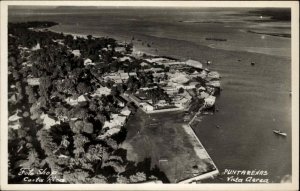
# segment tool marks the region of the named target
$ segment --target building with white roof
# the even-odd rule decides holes
[[[121,62],[128,61],[132,61],[132,59],[131,58],[127,56],[122,56],[124,57],[120,57],[118,60]]]
[[[142,102],[142,104],[141,102],[139,106],[145,111],[153,111],[154,109],[155,108],[151,105],[145,102]]]
[[[212,107],[215,103],[216,97],[211,95],[204,99],[205,102],[204,105],[206,108]]]
[[[120,114],[121,114],[128,117],[131,113],[131,112],[128,107],[124,107],[121,111]]]
[[[38,50],[41,48],[40,45],[40,43],[37,43],[36,46],[32,47],[32,49],[33,51]]]
[[[211,71],[213,72],[209,72],[207,75],[207,78],[215,79],[219,79],[220,78],[220,74],[217,72],[215,71]]]
[[[106,96],[111,94],[111,89],[106,87],[101,86],[101,87],[96,90],[91,96],[94,97],[98,96],[99,97],[103,96],[101,95],[106,95]]]
[[[126,53],[126,48],[124,47],[115,47],[115,52],[124,53]]]
[[[99,139],[103,139],[107,137],[109,137],[117,133],[121,130],[121,128],[125,123],[127,118],[128,117],[117,114],[111,114],[111,120],[109,121],[105,121],[104,125],[103,126],[104,133],[98,136]]]
[[[23,117],[18,116],[18,112],[14,113],[16,114],[10,116],[8,119],[10,122],[17,121]]]
[[[95,65],[95,63],[93,63],[91,59],[88,58],[84,60],[84,66],[93,65]]]
[[[80,50],[73,50],[72,53],[73,54],[78,57],[82,56],[81,55]]]
[[[202,91],[202,93],[201,91],[199,97],[202,99],[208,98],[210,95],[206,92]]]
[[[44,114],[44,112],[41,116],[42,121],[43,119],[44,128],[47,129],[51,128],[52,126],[60,124],[60,121],[59,120],[55,120],[54,117],[47,115],[49,114]]]
[[[19,122],[15,122],[13,123],[8,125],[8,127],[13,129],[16,130],[20,128],[21,128],[21,126]]]
[[[185,83],[189,81],[189,78],[185,73],[181,72],[176,72],[173,74],[174,73],[170,73],[166,74],[169,76],[169,81],[172,82],[181,84]]]
[[[208,86],[215,87],[216,88],[220,88],[221,86],[220,81],[209,81],[209,82],[205,84]]]
[[[186,61],[185,64],[196,68],[202,69],[202,63],[201,63],[198,61],[192,60],[190,59]]]
[[[148,69],[144,69],[145,72],[150,72],[148,71],[157,72],[161,72],[165,70],[162,68],[150,68]]]
[[[84,95],[80,95],[77,99],[74,99],[71,97],[66,98],[65,100],[68,104],[73,106],[79,104],[79,103],[87,101],[86,97]]]
[[[129,76],[133,76],[136,77],[137,75],[137,73],[135,72],[129,72],[128,74]]]
[[[142,62],[140,65],[143,67],[149,66],[149,64],[145,62]]]
[[[179,95],[174,98],[174,103],[176,107],[183,108],[187,107],[191,102],[192,98],[192,97],[187,91],[183,91],[185,92]]]
[[[121,80],[127,81],[129,79],[129,75],[130,74],[126,73],[122,72],[124,73],[119,73]]]
[[[39,86],[40,83],[39,78],[28,78],[27,81],[28,85],[33,86]]]

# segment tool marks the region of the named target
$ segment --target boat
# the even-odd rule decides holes
[[[287,134],[282,132],[279,130],[273,130],[274,133],[282,136],[287,136]]]

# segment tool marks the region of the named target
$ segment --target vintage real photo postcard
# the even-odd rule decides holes
[[[155,190],[298,190],[299,98],[299,2],[215,2],[193,1],[185,2],[143,1],[102,1],[96,2],[64,1],[1,1],[1,189],[10,190]]]

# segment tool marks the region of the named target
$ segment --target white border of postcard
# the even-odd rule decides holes
[[[299,108],[299,1],[210,1],[127,1],[44,1],[1,1],[1,8],[1,65],[0,104],[1,112],[0,110],[1,134],[1,190],[281,190],[298,190],[299,184]],[[161,185],[155,184],[146,186],[141,184],[99,184],[95,185],[89,184],[64,185],[58,184],[37,185],[21,184],[7,184],[7,168],[8,164],[7,151],[7,122],[8,118],[7,103],[7,21],[8,5],[30,5],[56,6],[61,5],[68,6],[132,6],[141,7],[145,6],[168,7],[282,7],[291,8],[292,12],[292,74],[292,93],[293,91],[292,101],[292,183],[260,184],[232,184],[228,183],[224,184],[165,184]]]

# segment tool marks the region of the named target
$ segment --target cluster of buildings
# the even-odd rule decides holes
[[[147,55],[147,58],[136,57],[141,60],[140,66],[141,64],[140,71],[126,72],[123,70],[119,70],[116,72],[110,72],[105,74],[100,77],[100,80],[105,82],[112,81],[116,84],[122,84],[127,83],[128,79],[132,76],[138,79],[138,72],[151,74],[154,82],[152,86],[142,87],[136,92],[129,93],[125,93],[121,96],[128,101],[132,101],[144,111],[148,113],[169,111],[174,110],[184,110],[188,109],[193,99],[197,97],[205,102],[204,106],[208,108],[214,106],[216,97],[214,96],[220,89],[221,85],[219,80],[220,76],[218,72],[209,71],[198,61],[189,59],[185,61],[180,61],[175,59],[162,57],[152,56]],[[130,114],[130,110],[125,105],[124,101],[122,99],[118,104],[121,109],[120,113],[115,113],[110,115],[110,119],[104,123],[103,130],[98,138],[101,139],[111,136],[116,133],[118,133],[125,124],[127,119]],[[76,98],[69,97],[64,100],[71,106],[75,106],[80,103],[88,101],[88,96],[95,97],[107,96],[111,94],[111,89],[101,85],[97,90],[86,95],[81,95]],[[154,103],[151,99],[140,96],[146,91],[161,88],[168,95],[169,100],[162,99],[158,100]],[[114,48],[116,52],[121,54],[113,59],[121,63],[125,63],[125,61],[131,62],[135,54],[128,54],[125,45],[121,45]],[[59,124],[59,120],[44,113],[41,118],[46,128],[50,128],[51,125]],[[40,82],[39,78],[34,78],[28,75],[27,82],[29,86],[38,86]],[[95,65],[91,59],[87,58],[83,61],[85,66],[91,66]],[[71,50],[74,56],[80,57],[81,55],[80,50]],[[38,49],[40,45],[38,43],[31,51]],[[113,50],[109,45],[104,51]],[[27,67],[27,62],[23,64]]]
[[[126,106],[121,109],[120,113],[116,114],[117,113],[112,113],[110,116],[110,120],[106,121],[105,122],[102,128],[102,130],[100,134],[97,138],[101,140],[112,136],[113,135],[120,132],[122,127],[125,125],[127,120],[131,113],[130,109]]]
[[[152,86],[142,87],[136,92],[125,95],[126,99],[132,101],[144,111],[148,113],[176,110],[183,110],[188,109],[191,102],[195,94],[199,99],[203,99],[205,103],[205,107],[212,107],[215,102],[215,96],[221,89],[220,76],[218,72],[211,71],[206,68],[204,70],[202,63],[194,60],[180,61],[173,59],[162,57],[151,57],[142,60],[140,71],[132,72],[125,72],[122,70],[105,74],[101,77],[103,81],[112,81],[116,84],[126,83],[131,75],[132,77],[138,78],[136,72],[151,73],[154,82]],[[146,99],[141,95],[151,89],[157,89],[158,86],[166,92],[172,101],[168,102],[165,100],[159,100],[154,104],[151,99]],[[108,90],[102,89],[100,92],[106,92]],[[202,96],[205,92],[208,96]],[[194,91],[196,93],[190,93]]]
[[[142,91],[146,91],[150,89],[157,88],[157,86],[150,87],[144,88],[140,88],[137,93],[133,95],[129,95],[129,98],[134,102],[142,109],[146,112],[151,113],[156,111],[158,112],[174,110],[183,110],[188,109],[190,104],[195,96],[199,98],[204,100],[204,107],[209,108],[214,106],[216,98],[215,95],[218,94],[221,88],[220,77],[220,73],[208,70],[207,68],[203,69],[203,65],[199,62],[194,60],[180,61],[172,59],[161,57],[150,58],[144,59],[143,65],[153,66],[147,69],[143,69],[144,72],[152,72],[154,82],[162,89],[166,92],[171,100],[171,103],[166,102],[166,100],[160,100],[154,104],[153,104],[151,100],[145,100],[144,97],[140,96]],[[169,70],[166,70],[161,67],[154,67],[157,65],[162,65]],[[192,68],[193,72],[190,72]]]
[[[124,70],[119,70],[119,71],[106,74],[103,77],[102,75],[102,79],[105,81],[109,81],[110,80],[114,82],[115,84],[119,84],[126,83],[128,80],[130,76],[132,76],[136,77],[137,75],[137,73],[135,72],[129,72],[129,73],[122,71]]]

